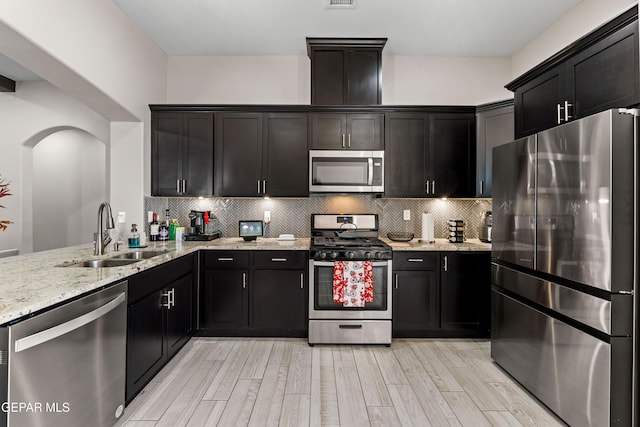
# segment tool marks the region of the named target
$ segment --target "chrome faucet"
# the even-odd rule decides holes
[[[108,232],[109,229],[114,229],[115,227],[111,207],[108,202],[103,202],[99,207],[98,212],[97,231],[94,235],[94,255],[104,255],[106,246],[111,242],[111,238]],[[103,216],[105,208],[107,212],[106,225],[103,230],[104,218]]]

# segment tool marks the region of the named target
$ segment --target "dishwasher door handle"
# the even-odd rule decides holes
[[[123,292],[107,303],[90,312],[61,324],[28,336],[15,341],[15,352],[17,353],[52,340],[56,338],[80,328],[102,317],[112,311],[126,300],[126,294]]]

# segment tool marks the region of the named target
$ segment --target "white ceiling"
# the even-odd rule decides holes
[[[355,8],[328,8],[329,0],[113,0],[136,24],[169,55],[306,55],[305,37],[387,37],[388,41],[384,50],[384,54],[403,55],[482,56],[511,56],[563,15],[578,5],[583,0],[355,0]],[[36,75],[0,53],[0,74],[18,81],[40,79]]]
[[[398,55],[496,56],[511,56],[560,17],[579,4],[582,0],[356,0],[355,8],[328,9],[329,0],[115,0],[113,1],[169,55],[306,55],[305,37],[388,37],[384,53]]]

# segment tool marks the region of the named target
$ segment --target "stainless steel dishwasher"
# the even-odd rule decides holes
[[[0,394],[1,409],[0,426],[113,426],[123,412],[125,398],[126,320],[127,281],[117,284],[19,322],[0,328]]]

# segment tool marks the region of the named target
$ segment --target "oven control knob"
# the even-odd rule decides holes
[[[365,252],[364,255],[365,258],[369,259],[373,258],[373,254],[370,252]]]
[[[326,253],[324,252],[319,252],[318,254],[320,259],[325,259],[326,257]]]
[[[376,258],[378,258],[378,259],[382,258],[383,255],[382,252],[377,252],[376,254]]]
[[[348,258],[353,258],[355,257],[355,253],[353,252],[348,252],[347,255]]]
[[[338,254],[337,252],[331,252],[330,257],[333,259],[337,258]]]

